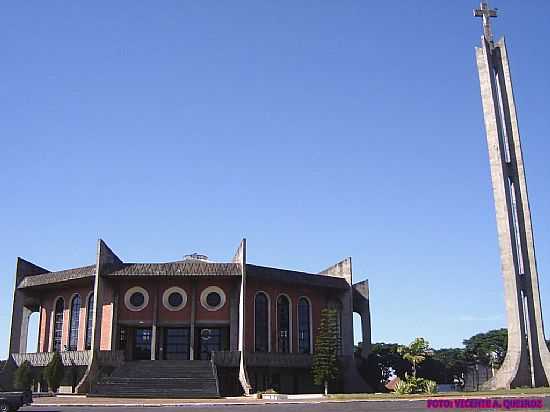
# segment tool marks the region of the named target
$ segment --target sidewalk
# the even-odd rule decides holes
[[[105,407],[110,406],[140,407],[147,406],[183,406],[190,405],[199,406],[216,405],[220,404],[229,405],[258,405],[274,403],[289,403],[322,402],[330,401],[330,399],[324,399],[320,396],[315,397],[295,395],[285,400],[278,400],[258,399],[255,397],[234,397],[211,399],[168,399],[126,398],[90,397],[78,395],[59,395],[54,397],[41,397],[35,398],[32,406],[46,406],[53,407],[72,406],[76,407],[97,406]]]
[[[284,403],[290,404],[309,403],[333,403],[403,401],[425,401],[429,399],[480,399],[547,398],[550,394],[506,394],[473,396],[469,394],[465,396],[444,396],[432,397],[428,396],[405,398],[394,398],[382,397],[337,399],[318,396],[314,397],[306,395],[290,395],[289,399],[281,400],[255,399],[257,397],[233,397],[213,399],[167,399],[127,398],[89,397],[81,395],[60,395],[53,397],[40,397],[34,399],[33,407],[69,407],[88,407],[92,406],[105,407],[135,407],[188,406],[238,405],[260,405]]]

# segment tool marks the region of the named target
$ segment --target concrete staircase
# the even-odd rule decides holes
[[[137,397],[158,398],[215,398],[219,397],[217,378],[210,361],[169,360],[171,361],[133,361],[127,362],[113,371],[111,375],[102,379],[94,386],[91,394],[98,396]]]

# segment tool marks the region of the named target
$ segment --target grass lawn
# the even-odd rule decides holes
[[[526,395],[550,395],[550,387],[545,387],[543,388],[519,388],[508,390],[503,389],[491,391],[465,392],[448,392],[433,394],[422,394],[400,395],[393,393],[384,393],[372,394],[368,393],[360,394],[339,394],[329,395],[329,399],[340,400],[350,400],[355,399],[359,400],[380,399],[407,399],[441,397],[457,397],[461,398],[468,397],[480,397],[503,396]]]

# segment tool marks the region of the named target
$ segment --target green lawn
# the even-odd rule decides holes
[[[409,399],[433,397],[480,397],[526,395],[550,395],[550,388],[545,387],[543,388],[519,388],[508,390],[500,389],[502,390],[470,392],[449,392],[434,394],[399,395],[392,393],[371,394],[367,393],[361,394],[339,394],[329,395],[329,399],[340,400],[350,400],[355,399],[359,400],[378,399]]]

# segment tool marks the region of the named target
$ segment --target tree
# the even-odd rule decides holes
[[[44,371],[44,376],[51,391],[56,392],[58,389],[64,376],[64,367],[61,356],[58,352],[54,352],[53,357],[45,368]]]
[[[429,356],[433,353],[429,347],[429,343],[425,339],[421,338],[417,338],[407,346],[402,346],[398,348],[398,353],[402,355],[403,359],[409,361],[412,365],[412,370],[413,378],[417,377],[416,376],[416,371],[417,365],[421,363]]]
[[[465,359],[471,361],[477,361],[487,366],[493,366],[497,368],[501,365],[505,357],[507,349],[507,329],[503,328],[504,329],[492,330],[485,333],[480,333],[475,335],[470,338],[463,341],[465,348]]]
[[[402,358],[398,352],[399,344],[395,343],[376,343],[371,346],[371,351],[367,359],[359,362],[359,372],[374,390],[378,392],[386,391],[385,385],[392,376],[396,375],[403,379],[407,372],[411,372],[411,367],[410,363]],[[356,351],[356,356],[360,358],[360,346]]]
[[[439,383],[449,384],[454,382],[454,378],[460,378],[467,368],[467,362],[464,349],[460,348],[443,348],[445,349],[434,350],[433,357],[425,362],[428,363],[432,360],[440,363],[442,367],[441,373],[438,378],[430,377],[435,380]],[[429,377],[424,374],[424,372],[419,371],[419,374],[423,377]],[[424,364],[420,366],[423,368]]]
[[[334,380],[338,375],[339,368],[338,365],[338,345],[339,343],[337,318],[338,314],[336,310],[326,308],[321,311],[320,323],[313,356],[312,372],[315,385],[324,385],[324,389],[325,397],[328,393],[328,383]]]
[[[32,365],[28,361],[24,361],[15,372],[14,377],[14,387],[18,390],[27,391],[31,390],[31,387],[33,382],[33,378]]]

